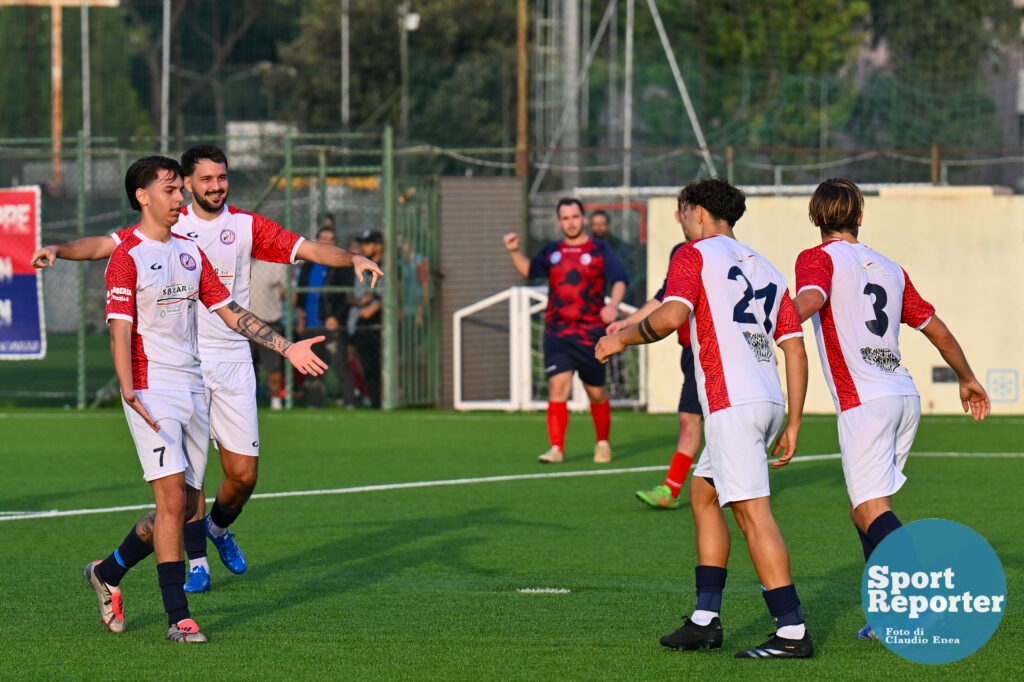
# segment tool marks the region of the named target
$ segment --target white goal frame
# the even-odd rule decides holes
[[[547,288],[543,286],[519,286],[506,289],[453,312],[453,398],[454,408],[461,411],[482,410],[522,411],[546,409],[548,402],[534,399],[533,395],[531,318],[534,314],[545,309],[548,303]],[[467,400],[463,398],[462,324],[465,317],[501,303],[507,303],[509,319],[509,399],[479,400]],[[612,399],[612,406],[639,409],[646,405],[647,396],[646,347],[642,345],[637,348],[639,361],[638,394],[635,399]],[[589,401],[578,375],[574,374],[572,391],[568,404],[569,410],[578,411],[589,409]],[[635,307],[621,302],[619,309],[629,314],[636,311]]]

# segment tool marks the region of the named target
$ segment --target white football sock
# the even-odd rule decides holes
[[[719,616],[718,612],[703,610],[695,610],[690,619],[691,621],[700,626],[706,626],[711,623],[712,619]]]

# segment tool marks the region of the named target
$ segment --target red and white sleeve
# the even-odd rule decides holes
[[[201,264],[200,286],[198,294],[200,302],[210,311],[216,310],[230,302],[230,293],[220,280],[203,251],[199,249]]]
[[[275,222],[261,215],[253,214],[253,222],[252,257],[263,261],[279,263],[295,263],[297,248],[304,238],[284,228]]]
[[[701,274],[703,259],[699,251],[689,243],[678,249],[670,261],[665,292],[662,301],[678,300],[686,304],[692,311],[698,302],[701,289]]]
[[[901,322],[919,330],[926,326],[936,312],[934,306],[922,298],[915,288],[905,270],[903,270],[905,281],[901,319]]]
[[[820,247],[804,250],[798,257],[795,268],[796,272],[795,288],[798,297],[804,290],[813,289],[820,291],[827,302],[831,292],[831,284],[834,270],[831,257]]]
[[[112,319],[121,319],[134,323],[136,318],[137,269],[134,260],[126,248],[116,248],[109,259],[105,273],[106,293],[106,300],[105,309],[107,323]]]
[[[789,338],[799,336],[803,336],[803,333],[798,314],[787,289],[785,291],[780,304],[774,337],[777,344]]]

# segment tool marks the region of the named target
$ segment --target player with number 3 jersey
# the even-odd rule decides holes
[[[990,412],[990,400],[971,369],[957,340],[935,313],[934,307],[920,296],[903,267],[857,240],[863,217],[863,195],[855,183],[836,177],[820,184],[809,202],[809,218],[819,228],[822,244],[801,252],[796,263],[796,306],[801,322],[812,316],[823,371],[837,410],[840,448],[849,499],[850,515],[859,535],[866,561],[880,541],[902,525],[892,510],[890,498],[906,481],[903,471],[921,416],[920,398],[910,374],[903,365],[898,343],[901,322],[922,332],[957,374],[962,407],[980,421]],[[868,624],[857,633],[860,639],[875,639]]]

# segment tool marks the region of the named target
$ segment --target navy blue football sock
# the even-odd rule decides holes
[[[184,525],[184,547],[188,558],[191,560],[202,558],[207,556],[207,541],[205,531],[205,519],[201,519],[187,523]]]
[[[719,567],[698,564],[695,568],[695,579],[697,594],[696,610],[708,611],[717,613],[721,611],[722,593],[727,579],[727,569]]]
[[[187,600],[184,590],[184,586],[186,575],[186,561],[180,561],[157,563],[158,578],[165,610],[168,614],[168,624],[172,625],[190,617]]]
[[[237,518],[243,509],[234,509],[221,505],[216,499],[209,513],[210,518],[212,522],[221,528],[227,529]]]
[[[137,564],[153,552],[153,546],[151,542],[144,542],[138,535],[134,526],[117,549],[101,562],[98,568],[98,574],[103,581],[112,586],[117,587],[129,569]]]
[[[866,533],[869,539],[873,544],[876,547],[891,533],[903,525],[892,511],[886,511],[875,519],[868,528]]]
[[[794,584],[784,586],[770,590],[763,590],[762,593],[770,613],[775,619],[779,627],[804,623],[804,618]]]
[[[866,563],[870,558],[875,546],[870,539],[865,533],[855,526],[861,542],[865,560]]]

